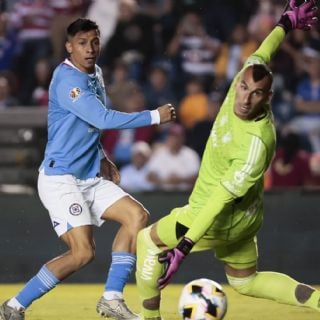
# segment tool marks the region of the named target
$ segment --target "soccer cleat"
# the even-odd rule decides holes
[[[24,320],[25,318],[25,313],[23,309],[18,310],[7,305],[8,300],[0,306],[0,319],[3,320]]]
[[[97,304],[96,310],[102,317],[114,319],[119,320],[139,320],[140,318],[137,314],[133,313],[128,307],[123,299],[118,299],[108,300],[103,297],[101,297]]]

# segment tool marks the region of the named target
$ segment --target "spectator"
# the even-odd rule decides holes
[[[167,101],[171,101],[173,105],[177,103],[177,98],[174,93],[168,76],[168,70],[166,66],[159,64],[155,64],[151,69],[149,76],[148,76],[146,85],[144,87],[144,93],[146,97],[147,104],[149,108],[154,109],[156,105],[161,105]]]
[[[113,130],[108,130],[104,132],[101,140],[103,147],[108,155],[109,155],[119,168],[131,162],[132,148],[133,143],[139,141],[144,141],[148,143],[152,142],[156,128],[152,126],[133,129]],[[128,85],[127,92],[124,92],[124,98],[123,102],[124,108],[122,111],[130,113],[142,111],[146,109],[145,98],[139,86],[131,82],[131,86]]]
[[[20,0],[15,3],[12,11],[10,13],[10,21],[17,30],[18,41],[17,45],[18,49],[16,53],[15,71],[20,82],[19,86],[20,98],[21,102],[25,105],[30,105],[32,93],[35,86],[35,66],[38,60],[45,58],[49,58],[51,54],[50,26],[53,13],[45,0]]]
[[[214,97],[210,97],[208,104],[208,116],[202,120],[198,121],[194,126],[190,132],[189,137],[188,144],[191,148],[197,152],[200,158],[202,157],[204,150],[212,128],[214,122],[216,117],[219,110],[220,102],[215,100]]]
[[[199,157],[195,151],[185,145],[185,133],[183,127],[178,124],[174,124],[169,130],[168,135],[163,145],[158,146],[151,156],[149,163],[149,167],[148,180],[152,183],[154,183],[157,189],[169,191],[170,190],[190,190],[192,187],[196,178],[199,168],[200,161]]]
[[[110,38],[114,33],[115,28],[117,21],[119,13],[119,0],[94,0],[89,7],[87,15],[90,19],[94,20],[101,28],[101,47],[105,47],[107,43]]]
[[[180,123],[186,128],[187,132],[187,141],[189,141],[190,133],[194,127],[196,123],[205,119],[208,117],[208,95],[204,91],[203,85],[201,80],[196,78],[192,78],[187,82],[186,87],[186,96],[182,100],[179,107],[178,111],[178,115]]]
[[[259,1],[259,5],[257,9],[256,13],[251,16],[248,25],[248,29],[254,40],[259,44],[265,39],[276,23],[278,18],[275,11],[276,7],[271,0],[266,0],[262,1]]]
[[[13,57],[16,49],[17,34],[15,30],[9,26],[8,21],[8,14],[5,12],[1,12],[0,15],[0,70],[11,70],[12,68]]]
[[[301,61],[301,51],[307,42],[308,40],[309,33],[306,33],[302,30],[293,30],[292,33],[289,33],[283,44],[279,49],[274,58],[272,64],[274,73],[281,76],[283,82],[286,89],[292,92],[296,91],[297,82],[301,76],[302,73],[304,72]]]
[[[229,37],[237,23],[242,23],[247,24],[248,20],[256,10],[257,5],[261,1],[244,0],[240,1],[236,0],[227,0],[229,1],[222,0],[208,1],[204,0],[202,6],[203,10],[200,11],[204,17],[204,21],[209,34],[219,39],[224,42],[228,41]],[[199,3],[198,0],[193,2]],[[189,0],[184,2],[190,2]]]
[[[169,45],[167,50],[170,58],[175,59],[176,66],[178,73],[176,77],[181,83],[180,79],[185,80],[191,76],[203,77],[205,84],[205,88],[209,87],[215,73],[214,62],[218,55],[220,47],[220,43],[217,39],[210,37],[206,31],[200,15],[194,12],[189,12],[184,15],[180,21],[175,34]]]
[[[277,149],[275,157],[271,165],[271,184],[272,188],[277,187],[303,187],[308,185],[310,181],[310,176],[309,161],[310,155],[306,151],[302,149],[299,135],[294,133],[290,133],[283,138],[281,147]]]
[[[304,67],[307,75],[299,82],[296,91],[295,106],[298,114],[293,120],[288,123],[286,130],[290,130],[307,136],[311,144],[312,152],[320,152],[320,52],[310,47],[306,47],[303,49]]]
[[[134,80],[130,80],[128,66],[123,60],[119,59],[115,62],[111,75],[110,80],[105,82],[109,83],[108,84],[106,89],[109,95],[112,104],[117,110],[121,111],[125,110],[124,102],[128,91],[133,87],[138,86]]]
[[[164,53],[167,47],[170,40],[174,34],[177,23],[178,15],[174,8],[177,3],[177,0],[157,0],[153,1],[147,0],[139,0],[140,11],[152,18],[153,22],[153,29],[154,47],[155,53],[153,59],[154,61],[158,61],[164,59]]]
[[[105,49],[101,58],[101,63],[112,67],[116,59],[120,58],[126,61],[129,67],[129,77],[135,80],[141,80],[142,73],[147,69],[144,68],[148,65],[152,58],[154,53],[153,32],[153,20],[147,16],[139,13],[138,8],[138,3],[134,0],[120,0],[119,14],[117,23],[113,34],[106,45]]]
[[[148,164],[149,159],[151,154],[151,148],[145,141],[139,141],[134,143],[132,147],[132,156],[131,163],[124,166],[120,171],[121,178],[120,182],[120,186],[125,190],[129,192],[137,192],[150,191],[154,189],[154,185],[147,180]]]
[[[250,38],[246,26],[242,24],[237,24],[233,30],[229,39],[227,42],[222,44],[220,53],[216,61],[216,76],[225,80],[228,83],[225,85],[230,85],[235,75],[240,69],[246,60],[253,51],[257,48],[257,44],[254,40]]]
[[[319,188],[320,186],[320,153],[313,153],[310,158],[309,165],[311,173],[311,177],[308,185],[309,187],[314,188],[314,187]]]
[[[1,73],[0,74],[0,109],[3,109],[9,107],[16,106],[20,103],[18,103],[18,99],[14,96],[14,77],[11,73],[7,72],[3,72]]]
[[[43,106],[47,107],[48,105],[49,89],[50,80],[52,76],[52,69],[48,59],[41,59],[36,63],[35,70],[36,82],[36,86],[32,94],[32,104],[36,106]]]
[[[52,19],[50,32],[51,36],[51,40],[53,47],[53,60],[54,64],[59,64],[66,56],[65,45],[65,31],[68,25],[73,21],[80,17],[83,17],[91,1],[92,0],[49,0],[49,6],[53,9],[54,15]]]

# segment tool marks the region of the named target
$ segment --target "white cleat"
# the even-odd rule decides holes
[[[130,310],[123,299],[118,299],[108,300],[103,297],[101,297],[97,304],[96,311],[103,317],[118,320],[140,320],[141,318]]]

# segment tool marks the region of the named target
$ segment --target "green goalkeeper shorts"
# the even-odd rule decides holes
[[[242,269],[254,266],[256,264],[258,256],[256,234],[260,227],[260,219],[257,219],[257,222],[249,226],[245,222],[242,228],[239,222],[235,228],[232,227],[228,229],[224,228],[214,230],[210,229],[208,231],[196,244],[191,252],[196,252],[208,250],[212,250],[214,253],[217,259],[237,269]],[[175,247],[179,241],[189,229],[195,216],[188,205],[184,207],[173,209],[170,214],[159,220],[157,224],[157,233],[162,242],[170,248]]]

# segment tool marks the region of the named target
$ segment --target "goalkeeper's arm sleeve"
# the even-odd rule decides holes
[[[251,59],[252,61],[256,58],[260,58],[264,63],[268,64],[271,60],[273,56],[277,51],[284,39],[286,34],[283,28],[279,26],[276,26],[261,44],[257,50],[252,54],[248,60],[249,63]]]
[[[224,208],[234,200],[235,196],[229,192],[221,185],[213,189],[212,194],[204,206],[196,217],[187,233],[186,232],[185,237],[191,240],[195,243],[202,237],[214,222],[217,216],[221,213]]]

